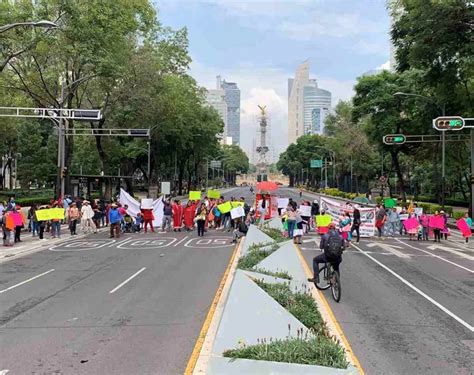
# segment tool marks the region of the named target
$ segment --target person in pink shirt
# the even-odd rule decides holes
[[[424,213],[419,216],[419,221],[422,227],[422,237],[423,241],[428,241],[429,225],[429,216]]]

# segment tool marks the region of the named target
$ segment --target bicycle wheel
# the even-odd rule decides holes
[[[320,290],[327,290],[331,285],[329,281],[328,274],[328,269],[326,265],[319,270],[319,282],[317,283],[315,283],[316,288]]]
[[[330,283],[333,299],[337,302],[339,302],[341,298],[341,288],[340,277],[339,272],[335,271],[333,271],[333,272],[330,279]]]

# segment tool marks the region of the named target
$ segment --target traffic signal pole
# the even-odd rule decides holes
[[[470,213],[470,217],[474,217],[474,128],[471,128],[470,132],[471,140],[470,148],[471,158],[471,169],[470,167],[471,173],[471,177],[470,181],[471,185],[471,198]]]
[[[442,171],[441,192],[442,193],[441,200],[441,204],[443,211],[445,207],[445,183],[446,179],[445,174],[445,159],[446,139],[446,135],[444,130],[441,135],[442,137]],[[445,105],[443,104],[441,108],[442,110],[442,115],[444,118],[445,114]]]

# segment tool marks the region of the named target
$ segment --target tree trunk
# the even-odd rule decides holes
[[[399,190],[401,197],[404,202],[406,202],[406,198],[405,185],[404,177],[402,172],[398,157],[398,152],[396,151],[391,151],[392,160],[392,164],[395,170],[396,175],[397,175]]]

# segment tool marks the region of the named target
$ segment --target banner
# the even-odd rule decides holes
[[[418,221],[415,217],[411,217],[403,222],[403,224],[405,228],[407,231],[418,228],[419,224],[420,225]]]
[[[396,206],[397,202],[397,201],[391,198],[385,198],[384,201],[384,206],[387,208],[394,208]]]
[[[129,194],[123,189],[121,189],[120,192],[119,200],[122,205],[128,205],[128,209],[127,211],[132,217],[136,217],[138,212],[140,212],[140,203]],[[154,200],[152,205],[154,217],[153,226],[157,227],[161,226],[163,217],[163,209],[164,205],[163,201],[163,197],[161,197],[155,200]]]
[[[334,222],[339,222],[339,216],[342,216],[346,212],[348,212],[353,216],[354,207],[350,204],[345,205],[345,203],[330,199],[325,197],[320,197],[320,210],[325,212],[329,214],[332,218]],[[369,237],[374,235],[375,227],[375,208],[369,207],[361,208],[363,207],[359,208],[361,216],[360,233],[361,237]]]
[[[64,213],[64,208],[51,208],[49,209],[45,209],[37,210],[36,213],[36,217],[38,221],[57,220],[63,220],[65,216]]]
[[[327,227],[332,221],[332,217],[329,215],[317,215],[316,218],[316,226],[319,227]]]
[[[141,208],[144,209],[153,209],[153,199],[147,198],[141,200]]]
[[[444,229],[445,225],[444,218],[441,216],[429,216],[429,227],[432,228],[440,229]]]
[[[232,210],[232,206],[230,202],[226,202],[217,206],[220,212],[223,214],[230,212]]]
[[[244,202],[238,201],[232,201],[234,202],[230,202],[233,209],[234,208],[238,207],[242,207],[244,206]]]
[[[201,199],[201,192],[199,191],[190,191],[189,194],[189,200],[192,201],[197,201]]]
[[[23,217],[20,212],[13,212],[10,214],[15,226],[23,226],[24,224]]]
[[[213,199],[219,199],[221,196],[221,194],[219,190],[208,190],[207,194],[208,198]]]
[[[462,218],[457,221],[457,226],[458,228],[461,232],[463,236],[464,237],[468,237],[472,236],[472,232],[471,229],[467,223],[468,222]]]
[[[235,208],[234,208],[230,211],[231,215],[231,218],[234,219],[242,217],[246,216],[245,215],[245,213],[243,207],[239,206]]]
[[[311,215],[311,206],[309,206],[301,205],[299,208],[300,214],[301,216],[310,217]]]
[[[403,221],[408,219],[409,218],[409,214],[400,214],[399,217],[400,221]]]
[[[277,203],[278,201],[278,208],[284,208],[286,209],[289,203],[289,198],[278,198]]]
[[[421,216],[423,213],[423,208],[421,207],[416,207],[415,209],[414,207],[414,212],[416,216]]]

